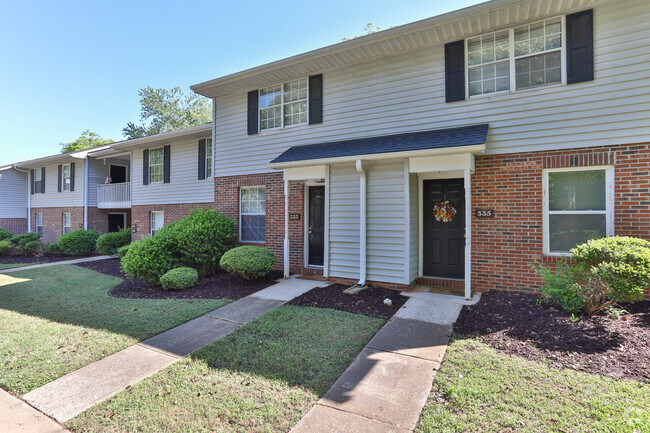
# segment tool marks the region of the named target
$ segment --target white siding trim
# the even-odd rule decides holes
[[[410,160],[405,159],[403,164],[404,170],[403,169],[404,179],[404,284],[410,284],[410,264],[411,258],[410,239],[411,235],[410,228],[410,218],[411,214],[410,203]]]
[[[472,237],[471,223],[472,219],[471,198],[471,169],[464,169],[465,209],[465,271],[464,290],[465,298],[470,301],[471,297],[471,282],[472,272],[471,261],[472,255],[471,251]]]
[[[325,250],[324,253],[323,274],[324,278],[329,276],[329,239],[330,203],[330,166],[326,164],[325,169],[325,217],[324,221],[325,225],[324,230],[324,246]]]

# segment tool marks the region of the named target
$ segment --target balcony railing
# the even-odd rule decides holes
[[[97,186],[97,192],[98,208],[108,208],[112,209],[125,208],[131,208],[130,186],[130,182],[126,182],[124,183],[120,183],[100,185]]]

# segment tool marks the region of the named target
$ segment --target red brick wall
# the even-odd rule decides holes
[[[164,223],[166,224],[177,221],[190,214],[192,209],[201,208],[214,208],[214,205],[209,203],[195,203],[191,204],[174,204],[152,205],[134,205],[131,209],[131,218],[130,225],[138,231],[132,235],[133,240],[140,240],[142,236],[150,233],[150,213],[160,211],[164,212]]]
[[[266,242],[257,245],[268,247],[278,259],[275,269],[282,270],[284,261],[284,223],[285,209],[284,182],[282,173],[265,173],[267,174],[223,177],[215,177],[215,205],[227,216],[234,219],[239,230],[240,187],[264,185],[266,192]],[[304,187],[302,183],[296,182],[290,182],[289,212],[301,214],[300,220],[290,220],[289,225],[290,253],[290,272],[295,273],[301,273],[303,267],[304,245]]]
[[[481,156],[476,158],[476,170],[472,177],[472,209],[494,209],[496,215],[491,218],[472,218],[472,290],[484,291],[492,289],[533,291],[541,283],[529,266],[537,259],[548,263],[556,262],[556,258],[543,256],[542,234],[542,170],[546,168],[578,167],[608,165],[615,165],[615,234],[640,237],[650,239],[650,142],[620,146],[575,149],[560,151]]]
[[[15,236],[27,232],[27,228],[28,222],[27,218],[0,218],[0,227],[11,232]]]
[[[31,208],[32,221],[31,222],[32,226],[31,230],[36,232],[36,213],[43,213],[43,234],[42,238],[45,243],[55,243],[63,233],[63,213],[71,213],[71,231],[83,227],[84,214],[83,207],[49,207],[47,208]]]
[[[108,233],[108,217],[109,213],[126,213],[126,228],[131,226],[131,209],[101,209],[94,207],[88,207],[88,222],[87,227],[91,230],[96,230],[100,235],[103,234]]]

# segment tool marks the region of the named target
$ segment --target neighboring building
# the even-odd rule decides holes
[[[0,167],[0,227],[5,229],[16,235],[26,232],[28,227],[28,208],[29,192],[27,188],[27,173],[16,169],[12,166]]]
[[[330,279],[364,283],[370,280],[403,288],[415,282],[475,290],[533,290],[540,284],[529,266],[536,260],[552,263],[578,243],[595,236],[619,234],[649,237],[650,219],[650,77],[650,9],[646,0],[562,2],[539,0],[497,0],[365,36],[192,86],[193,91],[214,99],[215,204],[239,223],[241,242],[263,245],[275,251],[287,272],[322,273]],[[438,222],[432,212],[448,200],[457,212],[450,223]]]

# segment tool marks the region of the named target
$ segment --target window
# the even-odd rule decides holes
[[[63,224],[62,222],[63,230],[63,234],[70,233],[71,231],[71,214],[69,213],[63,213]]]
[[[154,149],[149,149],[149,183],[162,182],[163,180],[163,176],[164,170],[163,166],[164,162],[164,153],[163,148],[158,148]]]
[[[308,89],[307,78],[304,78],[264,88],[259,90],[260,124],[260,130],[278,128],[303,123],[307,123]]]
[[[240,226],[240,240],[246,242],[265,242],[265,187],[261,186],[241,188],[241,204],[240,213],[241,217]]]
[[[34,175],[34,192],[38,193],[42,192],[42,169],[37,169],[33,171]]]
[[[520,90],[562,82],[563,36],[563,17],[555,18],[489,34],[467,39],[467,80],[469,97],[473,96],[504,91]]]
[[[206,178],[208,178],[212,177],[212,165],[213,161],[212,156],[212,139],[207,139],[206,142],[206,147],[205,152],[206,158],[205,165],[206,169],[205,170]]]
[[[157,212],[151,212],[150,219],[151,219],[150,224],[150,232],[152,236],[154,235],[163,227],[164,223],[164,212],[160,211],[155,211]]]
[[[64,164],[62,167],[62,171],[61,190],[64,191],[70,191],[71,189],[71,165],[69,164]]]
[[[36,232],[42,237],[43,232],[42,221],[42,213],[36,213],[35,217],[36,223]]]
[[[612,211],[613,169],[588,167],[583,169],[557,170],[543,172],[545,208],[545,228],[544,233],[545,253],[568,253],[570,249],[590,239],[603,237],[613,234]]]

